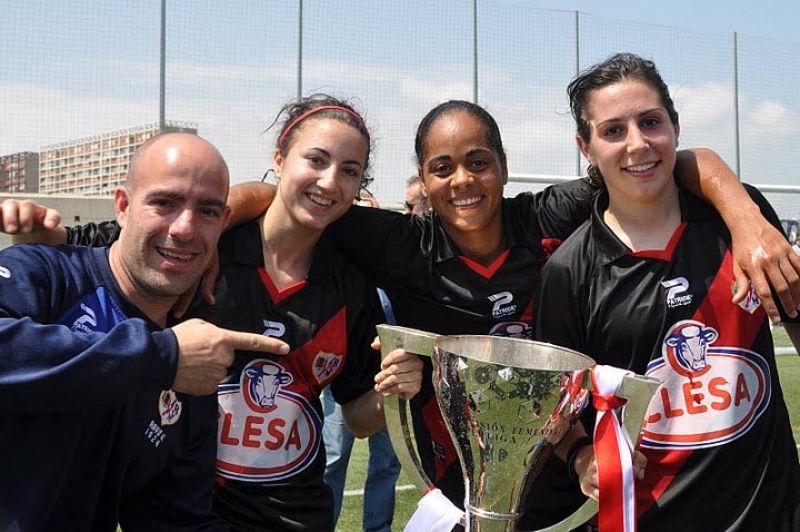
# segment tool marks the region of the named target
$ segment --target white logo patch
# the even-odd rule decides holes
[[[180,418],[182,411],[182,403],[178,399],[176,393],[172,390],[165,390],[161,392],[159,399],[159,412],[161,420],[161,427],[176,424]]]
[[[0,266],[0,277],[7,278],[7,279],[11,277],[11,271],[8,269],[2,266]]]
[[[97,326],[97,318],[93,309],[81,302],[80,306],[84,314],[76,319],[71,326],[71,330],[89,333],[94,331]]]
[[[341,364],[342,360],[342,357],[333,353],[328,353],[320,351],[317,354],[312,364],[313,373],[318,383],[321,383],[327,380],[334,374]]]
[[[262,335],[266,336],[279,338],[284,335],[286,329],[284,324],[280,322],[272,321],[264,319],[263,322],[265,329]]]
[[[515,313],[518,307],[513,303],[513,293],[506,291],[489,296],[488,298],[490,302],[493,302],[492,315],[495,318],[506,316]]]
[[[739,304],[742,309],[751,314],[755,312],[761,304],[761,302],[752,285],[751,285],[745,297]]]
[[[684,277],[678,277],[670,280],[662,281],[661,284],[667,290],[666,303],[669,308],[674,308],[680,306],[691,304],[693,298],[692,294],[683,294],[689,290],[688,280]]]

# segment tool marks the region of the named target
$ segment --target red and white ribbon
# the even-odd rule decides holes
[[[592,370],[593,394],[593,404],[597,411],[597,415],[594,434],[594,447],[599,479],[599,505],[598,524],[601,532],[634,532],[636,528],[636,513],[632,459],[632,446],[630,438],[625,429],[621,424],[616,410],[625,404],[626,400],[615,396],[624,376],[632,373],[615,367],[598,365]]]

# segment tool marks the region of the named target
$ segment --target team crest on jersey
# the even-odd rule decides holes
[[[163,390],[159,397],[159,411],[162,427],[175,424],[179,421],[182,411],[182,404],[173,390]]]
[[[287,388],[295,381],[292,374],[277,362],[261,359],[257,359],[250,362],[240,373],[240,384],[222,384],[218,390],[218,443],[217,472],[222,477],[250,482],[261,482],[285,479],[302,471],[312,464],[318,453],[322,420],[316,410],[303,395]]]
[[[646,374],[663,382],[650,403],[642,436],[642,446],[659,449],[697,449],[718,446],[737,439],[750,430],[769,404],[771,392],[770,370],[764,358],[756,352],[738,347],[714,346],[720,335],[717,330],[695,320],[684,320],[673,325],[662,342],[662,357],[651,361]]]
[[[754,288],[751,284],[745,297],[739,304],[742,309],[751,314],[753,314],[759,307],[761,305],[761,301],[756,292]],[[735,292],[735,285],[732,285],[732,293]]]
[[[318,383],[321,383],[331,378],[342,363],[342,357],[334,353],[323,352],[318,352],[313,361],[312,366],[313,373]]]
[[[530,324],[520,321],[512,321],[508,322],[501,322],[494,325],[488,335],[530,339],[532,331]]]

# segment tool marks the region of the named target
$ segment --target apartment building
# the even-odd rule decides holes
[[[38,192],[39,177],[39,154],[35,152],[20,152],[12,154],[0,156],[0,192],[21,193],[34,193]]]
[[[90,137],[68,141],[43,147],[39,159],[39,193],[48,194],[108,195],[113,193],[115,187],[124,183],[130,159],[135,150],[147,140],[159,133],[159,124],[147,124],[141,126],[100,134]],[[165,131],[197,133],[197,124],[187,122],[167,121]]]

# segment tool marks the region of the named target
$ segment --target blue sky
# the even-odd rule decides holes
[[[576,10],[617,19],[679,27],[701,31],[728,32],[735,31],[751,35],[796,42],[800,41],[800,35],[797,28],[800,21],[800,3],[790,0],[767,0],[763,1],[741,0],[710,0],[633,1],[551,0],[532,0],[529,4],[538,8]]]
[[[616,51],[634,51],[655,60],[669,85],[681,116],[681,146],[712,146],[734,166],[735,150],[731,46],[733,29],[740,31],[740,88],[742,176],[755,183],[796,184],[795,160],[800,148],[800,36],[794,27],[800,20],[800,2],[689,2],[626,2],[479,0],[479,101],[495,115],[502,129],[512,173],[575,175],[577,160],[564,90],[574,71],[573,9],[581,10],[581,67],[585,67]],[[45,145],[158,120],[158,0],[0,0],[5,21],[0,57],[0,154],[38,148]],[[375,192],[383,202],[400,200],[404,179],[414,171],[413,138],[416,125],[429,108],[449,98],[472,99],[471,1],[304,0],[303,88],[356,98],[378,140],[374,160]],[[168,0],[167,117],[199,123],[200,132],[218,145],[230,163],[234,182],[253,178],[268,168],[273,134],[263,132],[282,103],[296,94],[297,13],[295,0]]]

